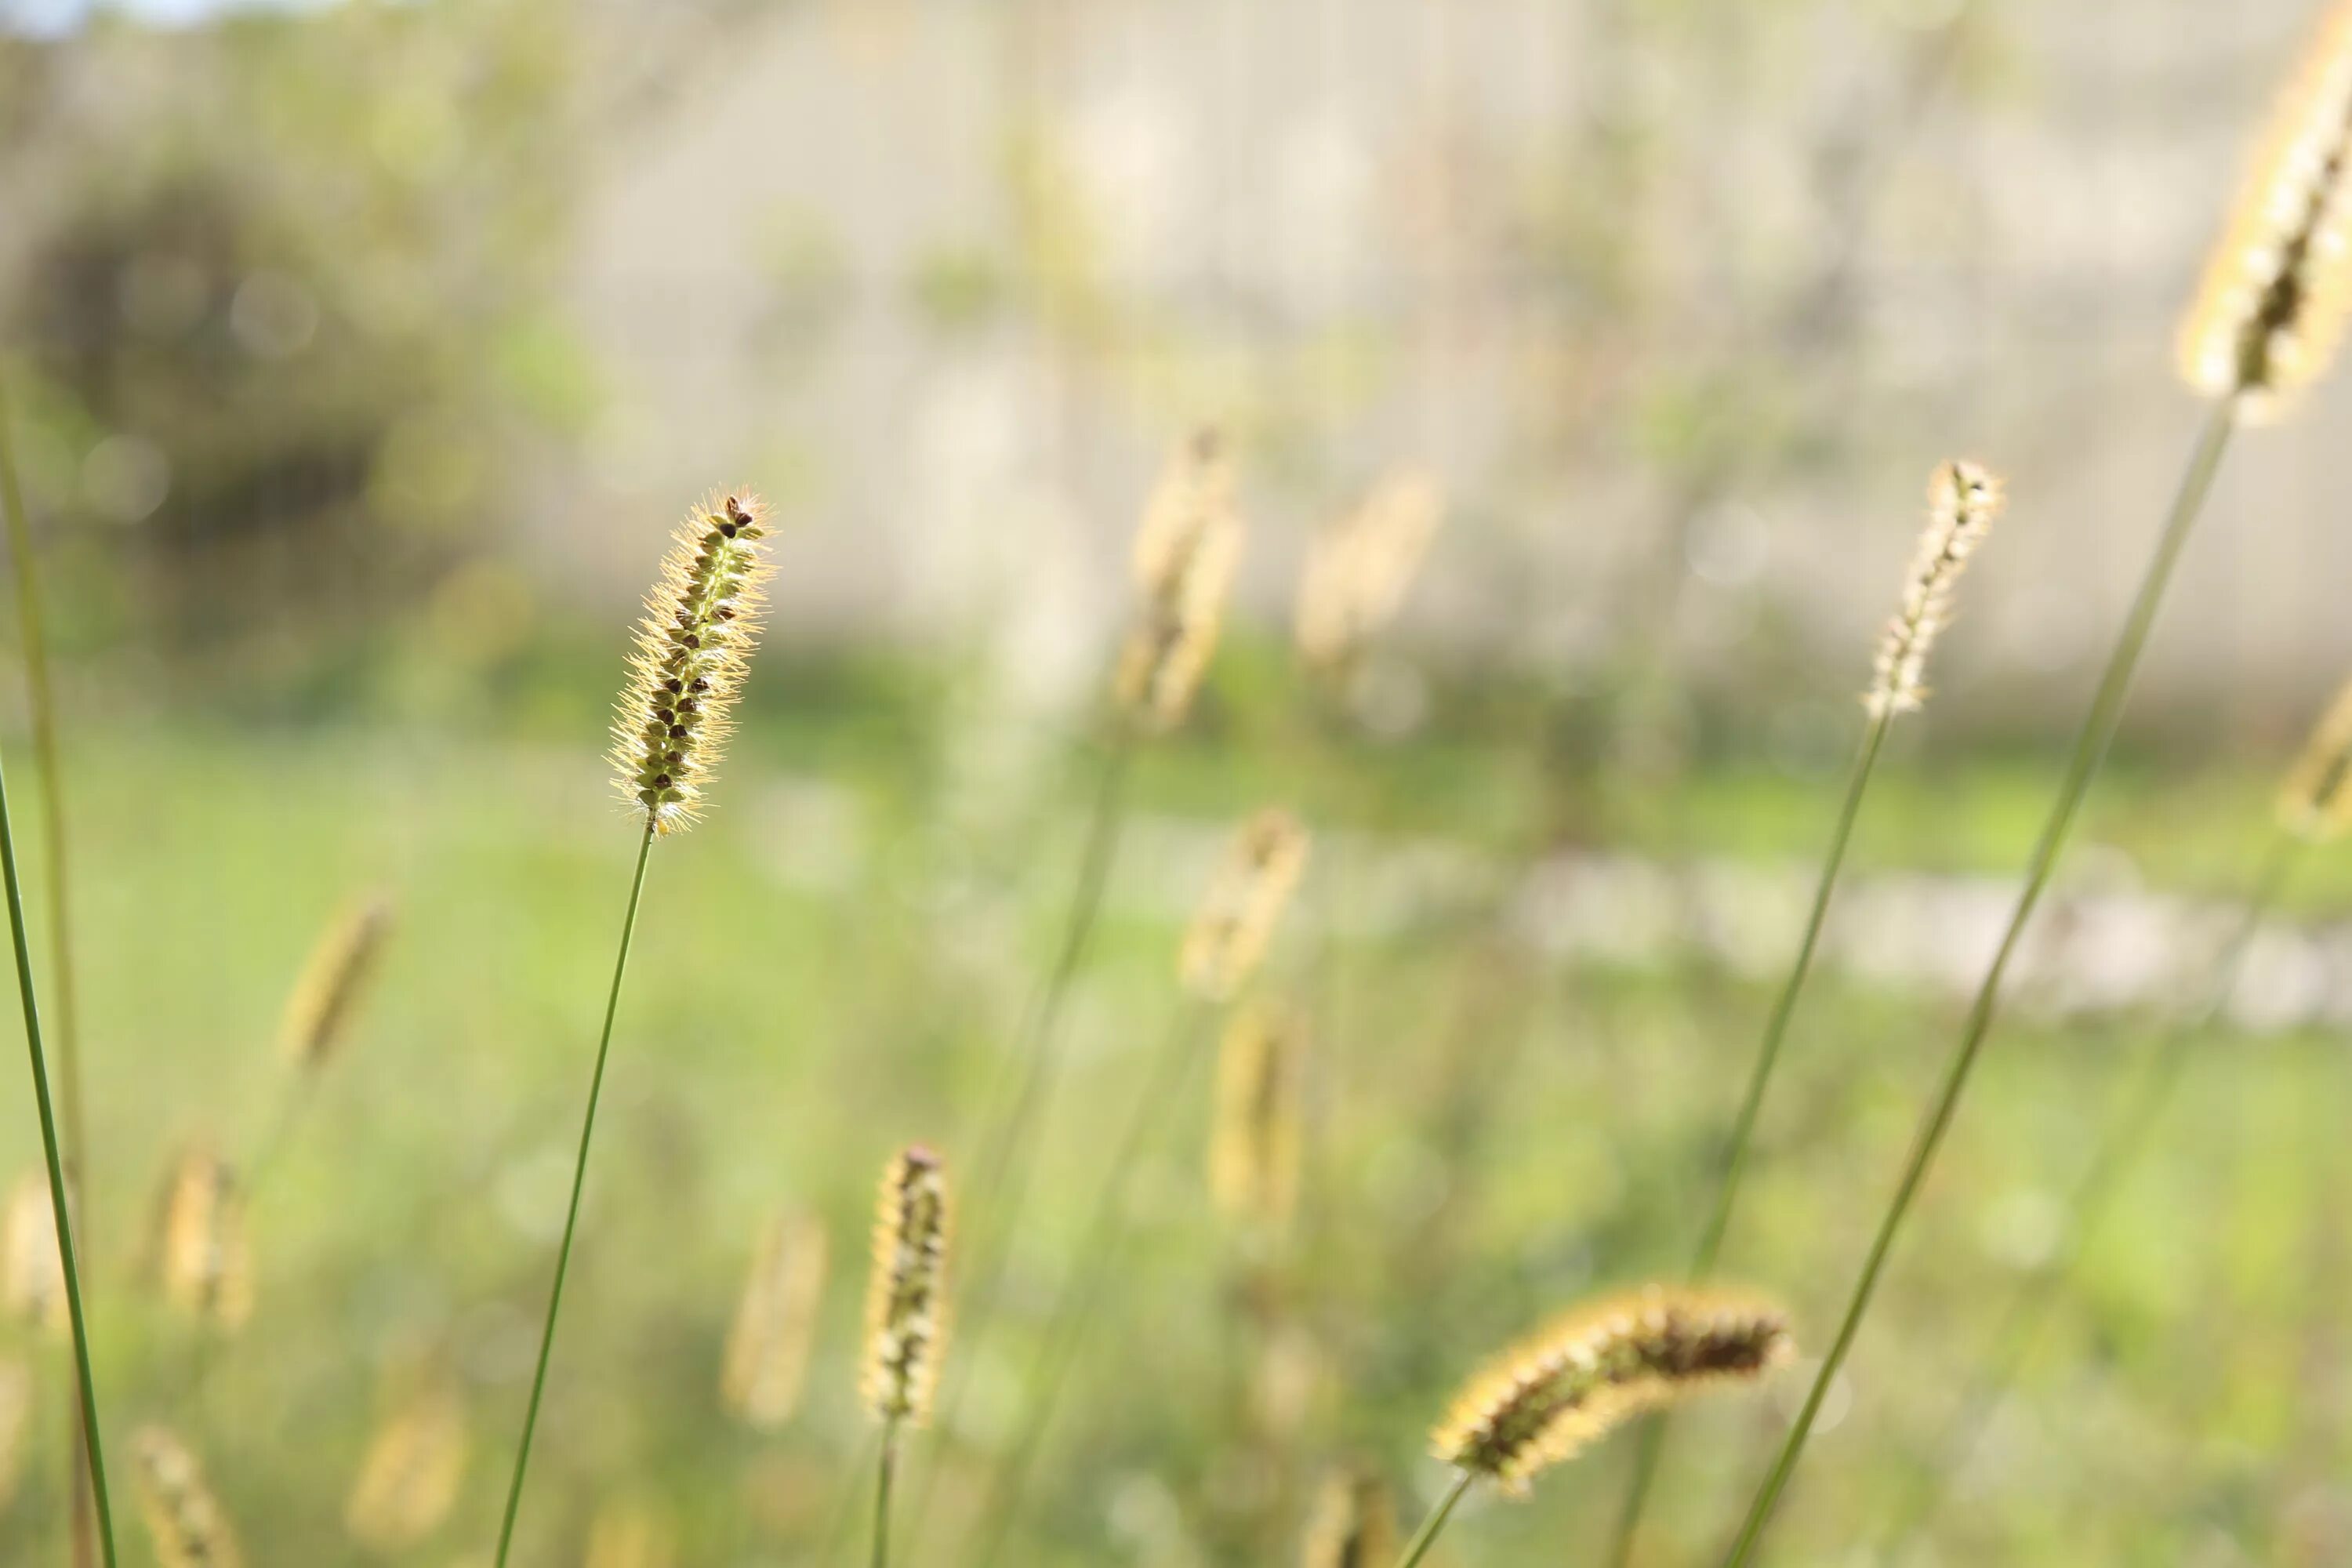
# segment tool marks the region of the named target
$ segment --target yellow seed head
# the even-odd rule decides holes
[[[13,1358],[0,1362],[0,1510],[5,1510],[13,1501],[22,1480],[32,1420],[36,1380],[30,1364]]]
[[[1874,718],[1918,710],[1927,692],[1923,680],[1927,660],[1938,634],[1949,623],[1954,586],[2005,502],[1999,479],[1974,464],[1950,461],[1936,468],[1928,486],[1928,517],[1906,580],[1900,606],[1884,633],[1876,658],[1874,680],[1863,700]]]
[[[140,1506],[163,1568],[241,1568],[243,1560],[235,1536],[195,1458],[177,1437],[160,1426],[147,1426],[135,1433],[131,1440]]]
[[[58,1335],[69,1327],[65,1281],[50,1192],[46,1173],[37,1170],[19,1178],[9,1189],[4,1215],[0,1214],[1,1242],[5,1242],[5,1275],[0,1275],[0,1292],[10,1313],[22,1321]]]
[[[370,1443],[346,1503],[345,1526],[354,1542],[386,1555],[421,1544],[447,1520],[457,1500],[465,1475],[469,1442],[466,1403],[454,1388],[436,1380],[412,1392],[379,1426]]]
[[[794,1213],[777,1216],[763,1231],[726,1343],[720,1391],[725,1407],[754,1430],[772,1430],[786,1423],[799,1404],[814,1335],[827,1273],[828,1238],[823,1226],[810,1215]]]
[[[861,1391],[876,1419],[919,1426],[929,1421],[947,1331],[946,1274],[950,1221],[948,1192],[939,1155],[916,1144],[903,1151],[888,1166],[880,1187],[866,1312],[866,1357]]]
[[[1301,655],[1312,668],[1326,671],[1340,669],[1400,608],[1444,515],[1443,498],[1434,481],[1423,474],[1402,473],[1384,479],[1351,513],[1322,532],[1311,545],[1300,580],[1294,613],[1294,638]]]
[[[1654,1286],[1571,1312],[1496,1359],[1468,1385],[1432,1436],[1435,1454],[1464,1470],[1492,1478],[1509,1492],[1523,1493],[1534,1474],[1573,1455],[1629,1416],[1725,1381],[1752,1381],[1787,1358],[1792,1351],[1783,1315],[1777,1308],[1744,1294]]]
[[[605,1504],[592,1520],[583,1568],[676,1568],[679,1558],[675,1529],[667,1512],[641,1500],[633,1500]]]
[[[1355,1466],[1330,1474],[1320,1488],[1308,1528],[1301,1558],[1303,1568],[1387,1568],[1397,1557],[1395,1514],[1388,1485],[1370,1466]]]
[[[388,898],[379,894],[361,899],[341,910],[311,951],[285,1008],[280,1026],[280,1047],[287,1059],[299,1068],[320,1068],[341,1039],[393,924],[393,907]]]
[[[688,827],[699,816],[706,789],[730,729],[729,711],[738,696],[756,638],[768,568],[756,545],[766,533],[766,506],[754,495],[709,496],[681,522],[647,603],[630,664],[630,680],[616,709],[612,758],[621,795],[656,831],[666,834]]]
[[[2337,837],[2352,821],[2352,680],[2347,680],[2333,700],[2284,781],[2277,803],[2277,819],[2284,829],[2315,843]]]
[[[165,1300],[174,1308],[224,1332],[235,1331],[249,1319],[253,1304],[251,1256],[242,1195],[231,1167],[210,1149],[193,1145],[183,1152],[167,1171],[157,1200],[155,1246],[160,1282]]]
[[[1295,1007],[1263,1003],[1240,1008],[1227,1025],[1221,1045],[1209,1160],[1211,1195],[1220,1210],[1232,1217],[1277,1226],[1286,1222],[1295,1205],[1299,1167],[1301,1106],[1307,1036],[1305,1016]]]
[[[1179,964],[1186,989],[1206,1001],[1226,1001],[1237,994],[1262,962],[1279,920],[1303,874],[1308,851],[1308,835],[1294,816],[1278,809],[1262,810],[1245,822],[1207,889],[1184,940]]]
[[[2194,389],[2215,397],[2237,396],[2252,418],[2274,415],[2325,374],[2341,339],[2347,308],[2352,308],[2352,4],[2338,3],[2312,43],[2294,83],[2278,103],[2263,152],[2251,166],[2225,235],[2209,262],[2201,289],[2181,331],[2178,354],[2182,375]]]
[[[1148,504],[1135,543],[1134,572],[1139,602],[1115,673],[1114,698],[1135,723],[1162,732],[1181,723],[1214,649],[1244,541],[1231,462],[1215,432],[1196,435],[1171,465]]]

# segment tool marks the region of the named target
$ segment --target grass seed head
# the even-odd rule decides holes
[[[738,697],[757,635],[768,568],[756,545],[767,534],[765,504],[754,495],[740,492],[707,497],[680,525],[641,620],[628,682],[615,714],[612,759],[622,797],[658,834],[679,831],[698,819],[708,784],[730,730],[729,712]]]
[[[947,1331],[946,1271],[950,1215],[945,1178],[939,1155],[920,1145],[911,1145],[891,1161],[880,1186],[866,1311],[866,1356],[861,1387],[868,1409],[879,1421],[921,1426],[929,1421]]]
[[[2284,782],[2277,803],[2277,818],[2283,829],[2316,844],[2338,837],[2352,821],[2352,680],[2346,681],[2310,735],[2305,748]]]
[[[626,1500],[606,1503],[592,1519],[583,1568],[677,1568],[679,1559],[676,1531],[667,1511],[641,1500]]]
[[[814,1342],[827,1275],[828,1240],[824,1228],[813,1215],[793,1213],[777,1216],[763,1229],[726,1343],[721,1379],[724,1407],[756,1430],[772,1430],[785,1424],[798,1406]]]
[[[455,1388],[436,1379],[412,1391],[380,1425],[367,1447],[343,1513],[347,1531],[355,1542],[387,1555],[410,1549],[431,1536],[449,1518],[463,1486],[470,1438],[465,1401]]]
[[[242,1568],[243,1559],[235,1535],[194,1456],[177,1437],[161,1426],[149,1426],[134,1433],[131,1442],[140,1509],[153,1542],[161,1568]]]
[[[1186,989],[1203,1000],[1222,1003],[1236,995],[1260,965],[1305,868],[1310,843],[1306,830],[1290,813],[1269,807],[1246,820],[1209,886],[1185,937],[1180,958],[1180,972]]]
[[[1295,1006],[1262,1002],[1238,1009],[1226,1026],[1221,1043],[1209,1158],[1210,1193],[1219,1210],[1234,1218],[1276,1227],[1286,1223],[1295,1205],[1299,1171],[1301,1108],[1307,1037],[1305,1017]]]
[[[1223,442],[1213,430],[1197,433],[1171,463],[1148,503],[1135,542],[1133,568],[1139,601],[1114,676],[1114,697],[1130,721],[1150,731],[1165,732],[1182,721],[1214,650],[1244,537],[1235,500],[1233,468]]]
[[[1344,668],[1370,637],[1384,626],[1401,606],[1444,515],[1443,497],[1434,481],[1422,473],[1399,473],[1383,479],[1355,510],[1320,533],[1311,545],[1301,574],[1294,612],[1294,637],[1299,653],[1310,667],[1325,673]]]
[[[1398,1554],[1395,1515],[1390,1489],[1377,1470],[1365,1464],[1339,1469],[1324,1479],[1309,1522],[1301,1558],[1303,1568],[1389,1568]]]
[[[19,1178],[9,1189],[0,1224],[0,1293],[11,1316],[55,1335],[66,1332],[68,1327],[68,1300],[51,1195],[46,1173],[37,1169]]]
[[[1981,468],[1969,462],[1948,462],[1937,468],[1928,485],[1928,521],[1921,534],[1905,584],[1900,606],[1884,633],[1876,658],[1874,679],[1864,698],[1865,709],[1874,717],[1883,718],[1919,710],[1927,692],[1923,679],[1927,658],[1938,635],[1949,622],[1955,585],[2005,502],[2000,480]]]
[[[13,1357],[0,1361],[0,1511],[11,1505],[22,1482],[32,1425],[36,1382],[32,1367],[26,1362]]]
[[[287,1059],[300,1069],[315,1069],[323,1065],[343,1037],[393,925],[394,910],[390,899],[379,894],[363,898],[341,910],[310,952],[289,1000],[280,1023],[280,1047]]]
[[[2215,397],[2236,397],[2248,417],[2273,416],[2326,373],[2342,338],[2347,310],[2352,307],[2352,0],[2339,0],[2306,52],[2295,79],[2275,109],[2266,142],[2245,177],[2232,217],[2207,267],[2200,290],[2182,327],[2178,351],[2181,374],[2194,389]]]
[[[193,1145],[184,1151],[166,1172],[156,1207],[155,1253],[161,1286],[168,1304],[225,1333],[240,1329],[250,1316],[253,1302],[251,1258],[243,1196],[232,1170],[225,1161],[207,1148]]]
[[[1777,1308],[1743,1293],[1654,1286],[1570,1312],[1496,1358],[1469,1384],[1432,1436],[1435,1454],[1461,1469],[1493,1479],[1507,1492],[1523,1493],[1533,1475],[1574,1455],[1629,1416],[1725,1382],[1751,1382],[1787,1359],[1792,1352],[1784,1316]]]

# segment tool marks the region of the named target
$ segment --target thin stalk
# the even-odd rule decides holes
[[[889,1510],[896,1457],[896,1442],[898,1422],[894,1418],[885,1423],[879,1452],[872,1541],[871,1568],[887,1568],[888,1557]]]
[[[0,880],[5,886],[32,1078],[47,1167],[75,1354],[83,1433],[88,1436],[87,1464],[106,1568],[115,1568],[116,1552],[95,1390],[67,1175],[47,1062],[28,943],[15,842],[6,803],[5,778],[0,778]]]
[[[1904,1220],[1938,1152],[1997,1011],[2005,975],[2029,921],[2045,890],[2079,806],[2110,744],[2137,667],[2179,555],[2207,498],[2235,426],[2235,399],[2215,405],[2193,451],[2138,590],[2080,730],[2056,799],[2029,862],[2017,904],[1976,995],[1951,1058],[1866,1256],[1833,1342],[1725,1561],[1725,1568],[1738,1568],[1749,1562],[1805,1446],[1828,1389],[1845,1362]]]
[[[1891,712],[1873,717],[1849,772],[1846,787],[1795,957],[1770,1011],[1735,1121],[1717,1184],[1713,1207],[1686,1273],[1692,1283],[1703,1282],[1713,1271],[1735,1205],[1760,1110],[1798,998],[1808,978],[1863,799],[1892,721]],[[1665,1443],[1670,1417],[1660,1412],[1645,1423],[1608,1558],[1613,1568],[1624,1568],[1630,1558]]]
[[[1437,1505],[1433,1507],[1408,1544],[1398,1568],[1416,1568],[1476,1478],[1475,1472],[1464,1470]]]
[[[0,510],[16,587],[20,641],[26,666],[27,701],[40,793],[43,841],[47,862],[46,890],[51,938],[51,994],[56,1009],[57,1061],[67,1169],[79,1186],[86,1186],[89,1141],[83,1099],[78,1008],[67,868],[68,843],[53,684],[50,677],[36,561],[15,451],[5,364],[0,366]],[[78,1568],[87,1568],[96,1556],[88,1479],[89,1436],[78,1411],[73,1419],[74,1469],[70,1490],[72,1560]]]
[[[649,818],[644,833],[635,870],[581,1132],[567,1215],[553,1276],[532,1384],[506,1502],[496,1560],[497,1568],[505,1568],[517,1521],[527,1467],[547,1375],[554,1333],[580,1211],[589,1151],[608,1058],[614,1025],[626,969],[655,829]]]
[[[1128,1187],[1152,1131],[1168,1121],[1168,1110],[1198,1052],[1198,1037],[1209,1013],[1204,1005],[1188,1000],[1178,1009],[1150,1066],[1144,1092],[1137,1101],[1106,1171],[1094,1210],[1080,1238],[1076,1271],[1057,1298],[1027,1379],[1030,1399],[1022,1426],[1003,1467],[997,1475],[977,1537],[979,1568],[992,1565],[1018,1512],[1030,1472],[1124,1237]]]
[[[962,1302],[961,1337],[968,1351],[983,1341],[992,1322],[1018,1215],[1024,1205],[1034,1140],[1023,1137],[1049,1093],[1061,1064],[1055,1044],[1060,1014],[1097,924],[1123,821],[1126,786],[1135,746],[1135,725],[1122,714],[1116,721],[1091,807],[1078,871],[1059,945],[1013,1037],[1013,1087],[985,1123],[962,1211],[985,1222],[984,1240],[974,1247]],[[974,1358],[967,1353],[951,1360],[940,1402],[939,1430],[954,1432]],[[942,1467],[936,1455],[916,1490],[909,1530],[920,1530]]]
[[[2284,830],[2274,835],[2228,939],[2216,955],[2204,998],[2191,1015],[2183,1016],[2163,1037],[2098,1144],[2067,1205],[2068,1221],[2063,1247],[2050,1261],[2021,1282],[2002,1314],[1990,1342],[1993,1348],[1935,1447],[1932,1464],[1919,1466],[1914,1488],[1888,1536],[1883,1560],[1895,1561],[1899,1547],[1934,1518],[1952,1480],[1972,1455],[1999,1401],[2029,1361],[2052,1308],[2089,1253],[2126,1177],[2139,1160],[2171,1099],[2194,1047],[2206,1037],[2234,990],[2246,952],[2280,898],[2308,842]]]

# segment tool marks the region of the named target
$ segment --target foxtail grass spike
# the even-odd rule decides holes
[[[1221,1041],[1209,1157],[1210,1193],[1218,1208],[1231,1217],[1274,1227],[1286,1223],[1295,1205],[1299,1174],[1306,1022],[1298,1008],[1262,1001],[1238,1009],[1228,1023]]]
[[[1921,536],[1904,588],[1901,604],[1884,634],[1877,656],[1874,680],[1864,697],[1864,707],[1874,719],[1918,710],[1927,694],[1923,675],[1936,638],[1950,619],[1953,591],[1971,555],[1983,540],[2004,502],[1999,479],[1971,462],[1949,462],[1937,468],[1928,484],[1928,522]]]
[[[1185,718],[1216,645],[1243,545],[1244,531],[1235,501],[1233,466],[1222,437],[1206,430],[1193,437],[1166,472],[1148,504],[1135,543],[1133,565],[1139,602],[1114,677],[1114,699],[1134,724],[1151,732],[1172,730]]]
[[[408,1393],[379,1426],[364,1454],[344,1510],[345,1529],[354,1542],[380,1554],[396,1554],[419,1545],[440,1529],[453,1511],[464,1482],[469,1449],[469,1427],[465,1402],[455,1387],[434,1380]]]
[[[243,1194],[228,1164],[209,1149],[191,1145],[168,1168],[157,1205],[155,1246],[160,1284],[166,1301],[176,1310],[218,1331],[230,1334],[244,1325],[253,1310],[252,1267]]]
[[[660,835],[691,826],[702,813],[708,784],[731,728],[730,711],[738,697],[757,634],[768,568],[755,545],[767,534],[765,505],[755,496],[740,493],[709,498],[680,525],[640,625],[627,687],[616,709],[612,757],[622,798]]]
[[[1466,1387],[1431,1439],[1434,1455],[1465,1472],[1490,1479],[1507,1493],[1524,1493],[1534,1475],[1575,1455],[1629,1416],[1717,1385],[1753,1381],[1787,1360],[1792,1351],[1785,1319],[1779,1308],[1742,1293],[1655,1286],[1570,1313],[1498,1357]]]
[[[945,1178],[938,1154],[917,1144],[897,1155],[886,1172],[879,1192],[866,1310],[866,1345],[861,1391],[869,1412],[882,1423],[919,1426],[929,1420],[947,1331],[947,1269],[950,1216]]]
[[[235,1534],[195,1457],[178,1437],[161,1426],[148,1426],[133,1434],[132,1446],[141,1509],[163,1568],[241,1568],[244,1561]]]
[[[791,1419],[801,1399],[827,1276],[829,1243],[824,1226],[810,1215],[793,1213],[779,1215],[763,1228],[726,1342],[721,1377],[721,1401],[728,1411],[754,1430],[773,1431]]]
[[[61,1336],[68,1328],[65,1284],[47,1177],[36,1170],[21,1177],[9,1188],[5,1212],[0,1212],[0,1298],[10,1315],[22,1322]]]
[[[1223,1002],[1238,994],[1263,961],[1276,927],[1304,872],[1308,851],[1307,833],[1294,816],[1284,811],[1267,808],[1244,822],[1208,888],[1184,939],[1180,956],[1180,973],[1187,992],[1204,1001]]]
[[[1303,1568],[1388,1568],[1398,1548],[1393,1503],[1386,1482],[1369,1466],[1355,1466],[1335,1472],[1325,1479],[1310,1519],[1300,1560]]]
[[[373,894],[339,911],[310,952],[286,1005],[279,1029],[280,1048],[287,1060],[299,1070],[315,1070],[322,1067],[343,1038],[392,926],[394,911],[389,898]]]
[[[2194,389],[2211,396],[2234,400],[2250,421],[2274,416],[2326,374],[2342,338],[2347,308],[2352,310],[2352,4],[2338,0],[2305,54],[2296,78],[2275,109],[2266,142],[2247,173],[2231,224],[2209,261],[2200,290],[2181,329],[2179,353],[2181,374]]]
[[[2340,836],[2352,822],[2352,681],[2345,683],[2317,724],[2283,784],[2275,811],[2280,828],[2306,842],[2322,843]]]
[[[0,1359],[0,1513],[12,1504],[22,1482],[32,1427],[36,1382],[33,1369],[26,1362],[13,1358]]]
[[[1325,673],[1344,668],[1400,609],[1444,517],[1444,500],[1436,483],[1425,474],[1405,472],[1385,478],[1358,507],[1312,542],[1301,575],[1294,612],[1294,637],[1300,655],[1309,667]]]

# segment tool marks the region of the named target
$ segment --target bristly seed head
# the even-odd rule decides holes
[[[730,729],[729,717],[756,640],[768,567],[756,545],[767,534],[765,503],[747,492],[708,496],[679,527],[640,623],[627,685],[616,711],[612,754],[618,787],[630,806],[658,834],[688,827],[699,816],[707,785]]]
[[[289,997],[280,1025],[280,1047],[288,1060],[299,1068],[314,1069],[323,1066],[343,1035],[392,927],[394,910],[389,898],[377,893],[362,899],[341,910],[313,948]]]
[[[1778,1308],[1741,1293],[1654,1286],[1568,1314],[1495,1360],[1468,1385],[1432,1436],[1435,1456],[1468,1472],[1491,1478],[1509,1493],[1522,1493],[1536,1472],[1569,1458],[1627,1417],[1716,1384],[1755,1380],[1793,1353],[1784,1317]]]
[[[1185,988],[1204,1001],[1223,1002],[1236,995],[1261,963],[1280,918],[1303,874],[1310,845],[1305,828],[1287,812],[1271,808],[1258,812],[1244,823],[1206,891],[1183,942],[1179,966]]]
[[[721,1380],[722,1403],[730,1412],[755,1430],[772,1430],[785,1424],[798,1405],[814,1339],[827,1271],[829,1245],[824,1226],[811,1215],[790,1213],[777,1216],[764,1228],[726,1342]]]
[[[1134,572],[1139,601],[1114,676],[1114,697],[1133,721],[1151,731],[1165,731],[1181,723],[1215,647],[1243,544],[1243,527],[1234,499],[1234,476],[1223,441],[1214,431],[1197,433],[1168,468],[1149,502],[1134,544]]]
[[[929,1421],[947,1331],[946,1274],[950,1221],[948,1192],[939,1155],[916,1144],[894,1158],[880,1186],[866,1312],[866,1352],[862,1386],[867,1407],[878,1421],[920,1426]]]
[[[1227,1025],[1221,1044],[1209,1159],[1210,1191],[1217,1208],[1231,1216],[1277,1227],[1287,1221],[1295,1205],[1298,1177],[1306,1023],[1303,1014],[1294,1006],[1264,1002],[1241,1007]]]
[[[2208,264],[2201,289],[2181,331],[2178,354],[2182,375],[2194,389],[2215,397],[2236,397],[2247,417],[2273,416],[2325,374],[2342,337],[2347,308],[2352,310],[2352,2],[2337,5],[2308,48],[2296,79],[2278,102],[2262,154],[2251,166],[2228,229]]]
[[[137,1430],[131,1440],[141,1510],[151,1533],[162,1568],[240,1568],[243,1561],[236,1540],[195,1458],[178,1438],[160,1426]]]
[[[2283,829],[2314,843],[2333,839],[2352,825],[2352,680],[2346,681],[2310,735],[2305,748],[2284,782],[2277,804],[2277,820]]]
[[[1311,668],[1327,673],[1344,669],[1363,646],[1399,609],[1444,515],[1443,497],[1433,479],[1420,473],[1399,473],[1381,480],[1352,512],[1322,531],[1311,544],[1299,582],[1294,613],[1294,637],[1300,655]]]
[[[1982,468],[1968,462],[1948,462],[1937,468],[1928,485],[1928,521],[1921,535],[1905,584],[1900,607],[1886,626],[1876,658],[1874,680],[1863,699],[1872,716],[1883,719],[1920,709],[1927,691],[1923,679],[1927,658],[1939,633],[1949,623],[1955,585],[2005,502],[2000,481]]]
[[[157,1204],[156,1256],[163,1297],[173,1307],[223,1332],[233,1332],[248,1320],[253,1305],[251,1258],[242,1194],[228,1163],[208,1149],[194,1145],[184,1151],[167,1172]]]

